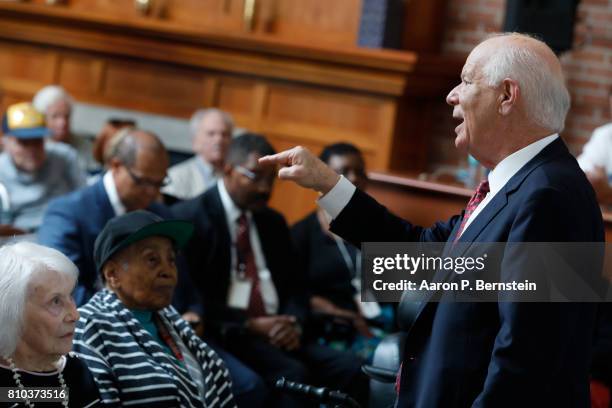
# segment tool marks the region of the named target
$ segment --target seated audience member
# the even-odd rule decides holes
[[[85,184],[85,176],[76,163],[76,156],[74,152],[44,142],[48,133],[43,116],[28,103],[18,103],[8,107],[3,119],[2,125],[4,150],[0,155],[0,183],[4,186],[9,199],[10,209],[3,209],[2,222],[22,231],[33,232],[40,226],[44,212],[49,201],[53,198],[79,188]]]
[[[612,183],[612,122],[595,129],[590,139],[584,146],[582,153],[577,159],[580,166],[586,174],[596,192],[600,204],[605,205],[612,205],[612,188],[610,184]],[[610,113],[612,119],[612,88],[609,95]]]
[[[386,333],[383,329],[392,330],[394,323],[394,312],[391,305],[379,306],[376,302],[361,303],[360,298],[361,294],[360,267],[361,257],[360,250],[329,231],[329,221],[324,211],[319,208],[292,227],[292,233],[300,261],[306,269],[309,291],[311,295],[310,306],[315,315],[321,315],[320,323],[313,328],[318,336],[327,343],[339,347],[350,349],[365,358],[369,358],[375,346]],[[337,143],[325,147],[320,156],[321,160],[338,173],[344,176],[360,189],[365,190],[367,179],[364,160],[360,150],[348,143]]]
[[[223,344],[225,348],[271,383],[283,376],[292,381],[315,382],[335,388],[357,390],[367,393],[367,385],[360,373],[361,361],[350,354],[336,351],[308,340],[302,331],[308,315],[307,295],[300,265],[296,261],[288,227],[282,215],[267,207],[275,177],[275,169],[270,166],[259,166],[257,159],[275,151],[263,136],[252,134],[244,134],[233,139],[229,148],[223,177],[215,186],[196,198],[177,204],[172,208],[176,217],[193,222],[197,232],[186,248],[185,253],[195,285],[201,292],[204,303],[206,334]],[[265,406],[302,407],[302,401],[291,396],[272,394],[276,399]]]
[[[38,241],[42,244],[58,249],[67,256],[76,264],[80,271],[79,282],[75,292],[75,300],[79,306],[83,304],[95,293],[97,276],[93,254],[94,243],[97,236],[111,218],[137,209],[147,209],[165,218],[170,216],[169,210],[164,206],[156,202],[160,187],[165,184],[168,159],[166,151],[159,138],[150,132],[134,129],[123,135],[122,139],[117,143],[110,159],[110,167],[101,180],[92,185],[58,198],[50,202],[44,217],[43,224],[38,233]]]
[[[97,268],[106,286],[79,309],[81,316],[77,324],[74,349],[86,362],[93,374],[105,406],[164,407],[235,407],[229,373],[223,361],[194,332],[170,304],[177,281],[176,252],[189,240],[194,228],[187,222],[163,220],[151,212],[139,210],[122,215],[109,221],[96,240],[94,254]]]
[[[44,218],[43,227],[39,230],[38,237],[39,242],[59,250],[65,254],[79,267],[80,273],[79,282],[75,291],[76,303],[80,306],[86,303],[98,289],[98,278],[93,253],[96,238],[110,219],[135,210],[146,209],[164,218],[169,218],[171,214],[168,208],[155,201],[161,186],[165,183],[168,157],[164,146],[154,134],[140,130],[126,128],[112,141],[108,161],[109,169],[99,181],[92,185],[51,202]],[[253,407],[258,407],[257,402],[264,398],[265,389],[262,380],[254,373],[220,348],[215,348],[227,362],[234,382],[234,392],[240,404],[243,400],[251,402]],[[179,278],[173,303],[182,315],[183,319],[195,324],[201,321],[202,312],[201,301],[198,293],[193,286],[186,265],[179,264]]]
[[[229,114],[218,109],[211,108],[196,111],[192,116],[190,122],[190,130],[192,138],[192,146],[195,156],[174,166],[169,169],[170,184],[163,189],[163,193],[170,195],[182,200],[192,198],[202,193],[214,184],[221,174],[225,157],[232,135],[233,121]]]
[[[60,86],[54,85],[50,85],[43,88],[37,92],[32,101],[33,106],[40,112],[44,114],[46,118],[47,127],[49,128],[51,141],[60,143],[71,146],[77,152],[82,170],[91,171],[97,170],[97,166],[92,156],[92,144],[90,140],[85,137],[74,135],[71,130],[71,126],[70,122],[72,111],[73,100],[69,94]]]
[[[71,352],[76,322],[79,315],[71,295],[78,276],[78,269],[68,258],[56,250],[28,242],[4,245],[0,251],[0,386],[22,391],[32,387],[42,388],[55,387],[67,395],[68,399],[54,405],[68,407],[101,407],[98,388],[86,364]],[[40,405],[27,399],[20,403],[0,403],[0,406],[31,407]]]
[[[136,127],[136,121],[129,119],[109,119],[105,124],[101,130],[96,136],[92,149],[92,155],[95,161],[103,168],[109,167],[110,151],[109,145],[112,145],[111,140],[123,129],[130,129]]]

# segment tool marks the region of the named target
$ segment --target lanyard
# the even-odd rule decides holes
[[[361,265],[361,256],[360,251],[357,252],[356,257],[356,265],[353,261],[348,250],[344,241],[339,237],[333,234],[333,237],[336,243],[345,263],[351,274],[351,278],[358,277],[360,275]]]

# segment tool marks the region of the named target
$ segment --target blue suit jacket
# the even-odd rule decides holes
[[[79,307],[88,301],[96,291],[97,273],[93,256],[94,244],[95,240],[105,225],[115,214],[104,187],[102,179],[92,185],[57,198],[51,201],[48,206],[38,233],[38,243],[57,249],[63,253],[75,263],[79,270],[79,280],[74,295],[75,301]],[[147,209],[163,218],[170,218],[170,212],[168,208],[158,203],[152,203]]]
[[[481,407],[501,408],[506,407],[589,407],[589,370],[592,336],[597,305],[580,303],[474,303],[430,302],[421,305],[415,320],[410,328],[404,355],[398,406],[426,408]],[[562,141],[558,139],[551,143],[512,177],[465,230],[459,241],[470,242],[604,242],[604,231],[601,213],[591,186]],[[347,206],[331,225],[331,230],[355,244],[362,242],[403,241],[446,242],[454,238],[463,215],[456,215],[446,222],[440,222],[427,229],[413,225],[394,216],[364,193],[357,191]],[[510,263],[514,272],[522,270],[521,259],[504,259],[503,269]]]

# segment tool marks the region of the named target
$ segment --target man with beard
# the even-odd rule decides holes
[[[224,347],[271,384],[281,376],[300,383],[315,378],[330,387],[348,390],[349,386],[362,392],[368,388],[360,372],[361,361],[350,354],[339,352],[308,341],[303,331],[308,315],[308,298],[303,281],[304,273],[296,263],[288,227],[282,215],[267,207],[276,174],[275,166],[258,164],[259,158],[275,152],[263,136],[247,133],[232,140],[226,160],[223,178],[212,188],[194,199],[175,205],[173,211],[175,216],[192,222],[196,229],[194,237],[185,250],[194,282],[204,298],[206,339],[224,343]],[[287,395],[272,394],[273,400],[267,406],[299,407],[303,402]]]

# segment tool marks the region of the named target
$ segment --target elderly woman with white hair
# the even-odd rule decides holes
[[[76,283],[78,271],[75,265],[59,251],[29,242],[20,242],[3,246],[0,250],[0,343],[0,387],[9,387],[9,397],[16,393],[27,398],[10,402],[9,407],[32,407],[50,397],[64,398],[55,406],[74,407],[94,407],[100,405],[99,392],[93,378],[86,365],[71,352],[74,331],[79,315],[71,295]],[[28,393],[30,387],[45,388],[54,387],[55,392],[46,394],[44,399],[33,400],[33,393]]]

